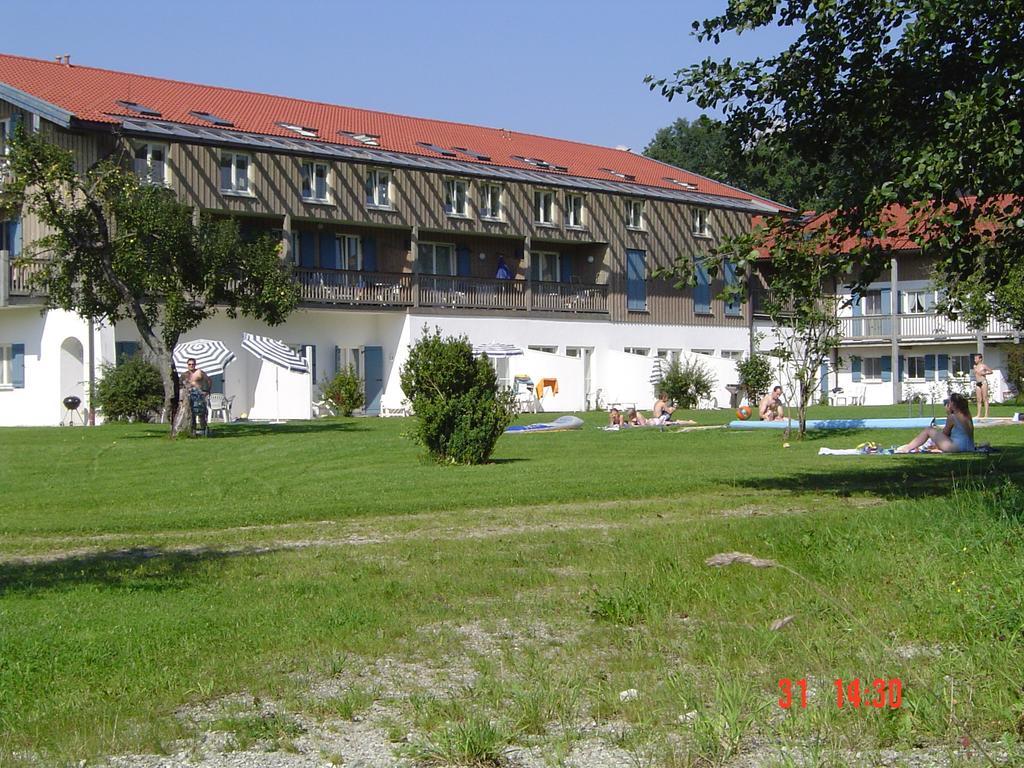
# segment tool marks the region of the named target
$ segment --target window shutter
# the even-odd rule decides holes
[[[540,266],[539,257],[537,252],[531,253],[530,266],[530,272],[531,280],[536,281],[540,281]]]
[[[694,290],[694,309],[696,313],[707,314],[711,313],[711,293],[710,280],[707,272],[701,260],[695,258],[695,264],[696,284]]]
[[[925,295],[925,309],[927,313],[933,313],[936,305],[936,299],[935,292],[929,290]]]
[[[25,384],[24,359],[24,352],[25,348],[24,344],[12,344],[12,383],[14,388],[24,388]]]
[[[456,246],[457,276],[466,277],[471,275],[471,254],[469,248],[463,245]]]
[[[906,374],[905,356],[898,356],[898,381],[904,381],[906,377],[905,372]]]
[[[828,394],[829,374],[828,364],[823,362],[820,367],[820,391],[821,397],[827,401]]]
[[[927,381],[933,381],[935,378],[935,369],[936,355],[932,354],[925,355],[925,377]]]
[[[644,251],[636,250],[627,250],[627,310],[642,311],[647,309],[646,276],[646,255]]]
[[[855,291],[851,293],[851,307],[852,317],[855,318],[852,323],[852,335],[855,337],[861,336],[863,331],[863,324],[860,318],[862,314],[862,308],[860,302],[861,296]]]
[[[949,360],[947,354],[938,354],[938,380],[947,380],[949,376]]]
[[[726,285],[735,285],[737,281],[735,266],[727,260],[723,262],[723,272]],[[732,301],[725,304],[725,314],[728,316],[740,316],[742,312],[741,304],[737,301]]]
[[[340,266],[340,256],[338,244],[338,240],[334,233],[328,232],[321,232],[319,237],[320,241],[319,248],[319,263],[322,268],[338,269]]]
[[[851,357],[852,382],[861,382],[861,358],[856,356]]]
[[[892,361],[891,356],[882,356],[881,361],[881,376],[883,382],[889,382],[892,378]]]
[[[309,360],[308,361],[312,378],[312,381],[315,385],[317,378],[317,348],[315,344],[303,345],[303,356],[306,356],[308,351]]]
[[[20,256],[22,248],[22,222],[20,218],[12,220],[10,227],[10,254],[12,258]]]
[[[571,257],[567,254],[563,253],[560,257],[560,273],[559,280],[563,283],[570,283],[572,280],[572,262]]]
[[[363,251],[363,267],[364,271],[371,272],[377,271],[376,250],[376,241],[373,235],[364,236],[362,245]]]
[[[299,233],[299,266],[306,268],[313,268],[315,265],[315,236],[313,232],[307,231],[303,231]]]

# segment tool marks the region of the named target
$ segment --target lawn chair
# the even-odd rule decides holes
[[[220,393],[212,393],[209,397],[209,420],[212,421],[219,417],[225,423],[231,422],[231,407],[235,396],[229,398]]]

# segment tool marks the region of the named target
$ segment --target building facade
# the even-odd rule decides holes
[[[272,233],[300,286],[301,306],[281,328],[218,315],[186,337],[222,339],[238,356],[215,385],[234,400],[235,416],[307,418],[321,381],[352,364],[365,382],[368,415],[399,412],[404,401],[397,377],[408,347],[426,327],[467,336],[475,343],[500,342],[517,345],[525,353],[498,364],[499,375],[510,385],[518,375],[559,381],[557,391],[544,390],[542,410],[579,410],[623,401],[649,407],[652,358],[697,354],[714,370],[723,402],[757,320],[752,303],[727,305],[715,297],[721,285],[709,280],[699,262],[724,237],[746,230],[754,217],[780,210],[778,204],[630,152],[494,129],[400,116],[11,56],[0,56],[0,164],[17,123],[73,151],[82,168],[107,157],[129,164],[146,183],[166,185],[199,214],[237,217],[244,234]],[[40,312],[41,298],[32,294],[29,279],[39,263],[22,258],[25,247],[43,234],[37,221],[20,217],[0,224],[0,424],[58,424],[65,415],[61,401],[67,394],[84,398],[90,369],[138,351],[139,337],[131,323],[93,325],[70,312]],[[285,380],[240,349],[243,330],[273,336],[304,351],[314,372],[300,380]],[[698,263],[698,286],[681,291],[651,273],[682,257]]]

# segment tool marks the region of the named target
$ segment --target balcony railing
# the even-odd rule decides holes
[[[750,296],[751,310],[754,316],[768,317],[768,306],[772,299],[773,294],[770,289],[758,287],[752,287]],[[791,311],[784,308],[782,314],[791,314]]]
[[[607,285],[545,282],[533,282],[527,291],[527,281],[404,273],[374,273],[296,268],[295,274],[300,286],[302,301],[314,303],[405,307],[412,306],[517,311],[527,310],[586,313],[607,313]]]
[[[895,319],[901,339],[974,339],[978,330],[972,329],[964,320],[951,320],[944,316],[933,314],[881,315],[874,315],[840,318],[841,332],[845,340],[884,339],[892,339]],[[1012,336],[1015,332],[1012,325],[992,320],[980,331],[987,336]]]

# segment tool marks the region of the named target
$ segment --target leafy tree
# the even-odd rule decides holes
[[[337,373],[334,378],[322,385],[322,396],[333,405],[339,414],[343,416],[350,416],[353,411],[363,407],[365,400],[363,386],[353,366],[349,365],[346,369]]]
[[[840,0],[825,3],[808,0],[730,0],[724,14],[692,24],[698,40],[718,43],[723,36],[775,25],[799,30],[797,39],[777,54],[748,61],[706,59],[676,72],[672,78],[647,78],[651,86],[670,98],[681,93],[704,109],[722,109],[730,130],[748,144],[764,142],[775,152],[797,160],[831,183],[822,189],[824,205],[836,211],[830,227],[832,238],[821,245],[837,250],[852,238],[853,245],[836,274],[858,287],[871,282],[886,265],[889,235],[908,239],[934,260],[939,281],[948,292],[947,313],[965,315],[977,326],[990,316],[1024,326],[1024,270],[1018,260],[1024,246],[1024,89],[1024,4],[1002,0]],[[781,249],[803,237],[801,222],[771,220],[759,243]]]
[[[659,129],[644,151],[645,156],[718,180],[729,182],[733,181],[734,163],[731,156],[733,151],[723,123],[704,115],[692,121],[680,117],[669,126]]]
[[[160,412],[164,399],[162,381],[160,373],[156,366],[139,356],[132,356],[117,365],[104,364],[101,368],[101,377],[96,390],[97,403],[102,410],[106,421],[149,421],[152,414]]]
[[[758,402],[768,391],[773,379],[773,368],[766,356],[755,353],[737,363],[737,369],[741,386],[746,393],[748,401],[755,408]]]
[[[163,383],[165,413],[172,413],[177,390],[172,354],[180,336],[220,310],[235,318],[240,313],[276,326],[297,306],[298,290],[290,275],[290,268],[279,259],[279,245],[268,236],[245,243],[234,220],[203,218],[196,224],[191,208],[179,202],[170,189],[140,183],[133,173],[108,158],[80,172],[71,153],[19,128],[8,156],[14,180],[5,186],[1,207],[19,209],[38,218],[50,233],[24,248],[23,257],[48,257],[34,281],[46,296],[47,308],[62,308],[112,323],[126,319],[134,321],[150,357],[157,363]]]
[[[683,362],[672,360],[657,389],[666,393],[670,400],[674,401],[680,408],[689,409],[696,408],[701,400],[710,398],[716,382],[714,374],[699,359],[693,358]]]
[[[471,345],[465,337],[441,337],[439,328],[432,335],[424,328],[424,334],[411,348],[407,362],[400,371],[401,386],[412,405],[416,418],[416,426],[412,434],[413,439],[425,446],[438,462],[469,464],[483,464],[490,456],[497,441],[516,413],[515,398],[511,391],[499,391],[495,372],[487,357],[474,358]]]

